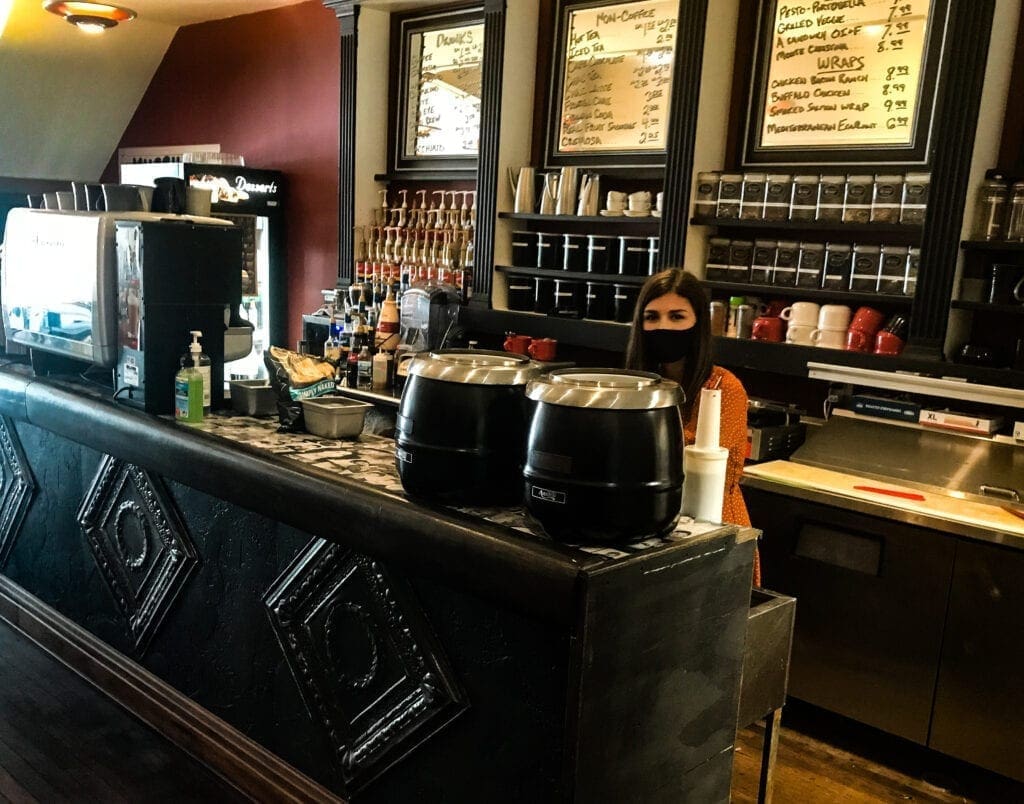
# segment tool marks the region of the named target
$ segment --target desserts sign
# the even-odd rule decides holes
[[[774,3],[765,71],[759,122],[758,149],[841,148],[881,148],[913,146],[923,98],[922,89],[934,0],[811,0],[791,2]]]

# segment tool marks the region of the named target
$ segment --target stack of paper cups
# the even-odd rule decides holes
[[[697,519],[716,523],[721,522],[724,496],[728,450],[720,446],[721,391],[716,389],[702,389],[699,408],[695,443],[684,448],[684,481],[682,495],[682,513]]]

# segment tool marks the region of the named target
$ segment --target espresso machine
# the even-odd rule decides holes
[[[190,343],[190,330],[203,331],[202,346],[212,363],[211,403],[216,408],[224,399],[224,362],[246,356],[252,348],[252,326],[240,317],[242,258],[241,232],[229,222],[213,218],[140,212],[80,212],[15,208],[9,213],[5,229],[2,280],[3,321],[8,342],[28,347],[36,373],[79,373],[92,368],[112,369],[117,399],[157,414],[172,414],[174,377]]]

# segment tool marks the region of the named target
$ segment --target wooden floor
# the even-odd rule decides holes
[[[151,802],[242,802],[248,800],[131,716],[0,619],[0,804],[40,802],[87,802],[147,804]],[[916,802],[1024,802],[1024,785],[924,750],[871,729],[794,702],[785,708],[775,778],[775,804],[801,804],[905,801]],[[763,728],[753,727],[740,733],[734,766],[733,801],[739,804],[756,801]]]
[[[227,804],[249,800],[138,721],[28,639],[0,619],[0,804],[39,802],[100,802],[107,804],[118,802],[215,802]]]
[[[1024,802],[1024,785],[941,755],[870,728],[794,701],[783,710],[783,726],[780,734],[774,786],[774,804],[860,804],[864,802],[983,802],[987,804],[1019,804]],[[763,727],[757,726],[742,731],[738,737],[733,776],[733,803],[740,804],[757,801]]]

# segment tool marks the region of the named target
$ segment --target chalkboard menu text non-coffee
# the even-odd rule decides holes
[[[663,154],[666,148],[677,25],[678,0],[634,0],[630,2],[565,4],[559,30],[558,83],[552,98],[551,155]]]
[[[747,162],[755,164],[774,153],[793,157],[788,161],[894,161],[924,156],[933,105],[934,72],[937,67],[945,6],[943,0],[773,0],[762,7],[760,51],[749,116]]]

